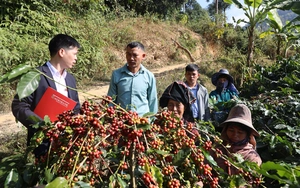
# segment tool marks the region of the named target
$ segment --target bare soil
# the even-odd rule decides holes
[[[22,124],[17,122],[11,112],[3,114],[0,114],[0,139],[5,139],[3,140],[9,139],[10,136],[14,134],[22,132],[26,133],[26,129]],[[96,98],[97,97],[106,95],[109,87],[108,83],[99,83],[99,85],[94,87],[90,89],[86,92],[83,92],[79,91],[79,100],[82,102],[88,99]],[[160,74],[165,74],[169,71],[174,70],[178,70],[176,69],[183,71],[183,68],[188,64],[184,63],[183,64],[171,65],[172,66],[161,67],[158,69],[154,69],[150,70],[155,74],[156,77],[162,75]]]

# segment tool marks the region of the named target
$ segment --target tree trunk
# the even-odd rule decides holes
[[[224,17],[223,24],[226,24],[226,9],[224,7],[223,11],[224,13]]]
[[[277,46],[276,55],[279,56],[280,54],[280,53],[281,39],[279,38],[277,38],[278,42],[277,40]]]
[[[252,66],[251,65],[252,60],[253,62],[253,58],[254,44],[254,26],[252,27],[251,25],[248,30],[248,37],[249,35],[248,43],[248,47],[247,62],[248,67]]]
[[[215,5],[216,3],[215,7],[216,5],[216,15],[218,15],[218,0],[215,0]]]

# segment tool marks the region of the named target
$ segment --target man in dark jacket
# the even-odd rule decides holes
[[[12,112],[16,119],[22,123],[26,127],[28,131],[27,140],[27,144],[29,147],[30,141],[34,134],[37,130],[31,126],[36,123],[30,117],[34,116],[41,120],[45,117],[40,117],[33,112],[48,87],[50,87],[56,90],[60,93],[72,99],[77,103],[74,109],[74,113],[78,113],[80,109],[80,105],[77,91],[67,88],[68,87],[76,89],[76,81],[74,77],[69,73],[66,70],[73,67],[77,60],[77,55],[80,45],[75,39],[70,36],[63,34],[58,34],[50,41],[49,46],[50,56],[50,60],[40,67],[37,68],[46,75],[40,75],[41,78],[39,82],[38,88],[30,95],[20,100],[16,94],[12,102]],[[44,76],[47,75],[48,77]]]

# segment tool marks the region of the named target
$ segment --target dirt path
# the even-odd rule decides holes
[[[22,124],[16,122],[14,117],[11,112],[3,114],[0,114],[0,138],[6,137],[18,132],[23,131],[27,130],[26,129]],[[79,92],[79,100],[82,102],[86,100],[88,98],[94,98],[97,96],[102,96],[107,94],[108,88],[109,86],[110,85],[106,84],[101,86],[96,86],[85,93]],[[165,72],[167,72],[171,70],[182,69],[188,64],[185,63],[183,64],[179,64],[165,67],[157,69],[152,69],[151,71],[157,76]]]

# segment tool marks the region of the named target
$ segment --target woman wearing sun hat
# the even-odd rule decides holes
[[[251,113],[249,109],[246,105],[242,104],[238,104],[232,108],[227,118],[221,125],[223,127],[221,135],[221,139],[223,140],[222,146],[219,147],[224,154],[230,157],[233,154],[239,154],[246,160],[257,163],[259,165],[261,165],[262,161],[259,155],[256,151],[256,145],[255,136],[259,137],[259,134],[252,124],[252,120]],[[232,166],[226,165],[224,159],[219,157],[214,156],[218,165],[222,168],[229,174],[238,174],[239,170]],[[225,149],[226,144],[231,147]]]
[[[237,99],[238,97],[238,92],[233,83],[233,78],[229,73],[227,69],[220,69],[220,71],[214,74],[213,75],[211,79],[212,83],[216,86],[216,89],[210,92],[209,97],[213,104],[213,108],[211,114],[211,119],[219,124],[223,122],[226,118],[227,117],[229,112],[232,105],[231,101],[233,99]],[[217,130],[220,131],[218,124],[217,126]],[[233,100],[232,102],[234,102],[237,100]]]
[[[209,97],[214,99],[218,102],[225,102],[235,97],[238,97],[239,92],[238,91],[234,85],[233,83],[234,83],[233,77],[230,75],[227,69],[220,69],[220,71],[216,73],[214,73],[211,79],[212,83],[216,86],[216,89],[209,94]]]

